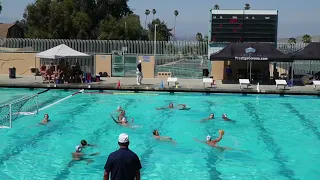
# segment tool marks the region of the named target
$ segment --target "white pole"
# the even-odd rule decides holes
[[[294,67],[294,61],[292,62],[291,75],[291,87],[293,87],[293,75],[294,69],[293,71]]]
[[[250,73],[249,71],[250,75],[249,73],[250,81],[251,83],[252,79],[252,76],[251,78],[252,70],[252,61],[248,62],[250,63]]]
[[[156,56],[156,40],[157,32],[156,34],[157,28],[157,24],[155,24],[154,33],[154,56]]]
[[[11,124],[9,125],[11,129],[12,127],[12,104],[10,104],[9,107],[9,118],[10,122],[9,123]]]

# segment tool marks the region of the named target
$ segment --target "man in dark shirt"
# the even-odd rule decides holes
[[[139,60],[139,63],[137,65],[137,73],[136,71],[137,75],[137,85],[141,85],[141,83],[143,76],[142,69],[141,60]]]
[[[111,174],[111,180],[140,180],[140,170],[142,167],[139,159],[137,155],[128,148],[129,144],[129,137],[127,134],[123,133],[119,135],[118,143],[120,147],[120,149],[110,154],[104,167],[105,170],[104,175],[104,180],[109,180],[110,172]]]

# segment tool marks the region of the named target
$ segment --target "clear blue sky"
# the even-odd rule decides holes
[[[143,25],[145,17],[144,14],[145,9],[151,9],[155,8],[157,11],[156,17],[168,22],[169,27],[173,27],[174,21],[174,17],[173,13],[175,9],[179,11],[179,15],[177,19],[177,36],[194,36],[198,32],[207,34],[209,23],[209,9],[218,3],[221,9],[242,9],[245,3],[249,3],[252,9],[275,9],[279,10],[279,37],[290,37],[305,34],[316,35],[320,35],[320,0],[214,0],[216,1],[210,0],[129,0],[129,4],[136,14],[140,15],[141,20]],[[0,16],[0,21],[5,23],[9,22],[13,22],[18,19],[21,19],[24,9],[28,3],[34,2],[34,0],[2,0],[3,10]],[[149,19],[153,18],[149,15]]]

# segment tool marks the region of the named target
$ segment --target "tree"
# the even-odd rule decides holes
[[[245,10],[249,10],[251,8],[249,3],[246,3],[244,7]]]
[[[198,32],[196,35],[197,42],[198,41],[200,42],[203,41],[203,37],[202,33]]]
[[[23,19],[15,23],[19,25],[25,30],[26,37],[33,38],[44,38],[67,39],[98,39],[96,38],[105,39],[130,39],[134,40],[141,39],[147,40],[148,32],[143,30],[142,26],[140,24],[140,17],[134,14],[127,4],[128,0],[115,1],[113,0],[58,0],[54,1],[50,0],[38,0],[26,6]]]
[[[296,44],[296,38],[292,37],[288,39],[288,43],[292,44]]]
[[[146,9],[145,12],[146,17],[145,20],[145,30],[147,25],[147,20],[149,13],[150,15],[150,10]]]
[[[302,36],[302,39],[303,43],[308,43],[312,42],[312,39],[310,35],[306,34]]]
[[[208,36],[206,36],[208,35],[204,36],[203,40],[204,42],[208,42]]]
[[[98,38],[102,40],[119,40],[123,39],[132,40],[147,40],[143,34],[143,29],[140,24],[140,19],[139,15],[131,14],[118,20],[110,15],[110,16],[100,22],[100,24],[99,28],[100,34]],[[130,28],[125,29],[125,25]]]
[[[217,9],[216,10],[220,9],[219,5],[217,4],[215,4],[213,9]]]
[[[176,32],[176,21],[177,17],[179,14],[178,10],[175,10],[174,13],[175,18],[174,25],[174,41],[176,38],[175,39]]]
[[[152,9],[153,19],[154,21],[154,17],[156,13],[156,9]]]
[[[166,23],[157,18],[158,19],[153,20],[152,22],[148,24],[149,34],[149,39],[154,39],[155,24],[157,24],[156,33],[156,40],[159,41],[169,41],[172,36],[171,31],[173,30],[168,28]]]
[[[2,11],[2,4],[0,0],[0,15]]]

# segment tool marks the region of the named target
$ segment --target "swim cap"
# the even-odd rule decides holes
[[[227,114],[225,113],[221,116],[226,117],[227,117]]]
[[[82,151],[82,147],[78,145],[78,146],[75,147],[76,151],[77,153],[78,151],[78,153]]]
[[[206,137],[207,141],[211,140],[211,136],[209,135]]]
[[[121,107],[121,106],[118,106],[117,110],[123,109]]]
[[[127,122],[127,120],[124,116],[122,119],[123,122]]]

